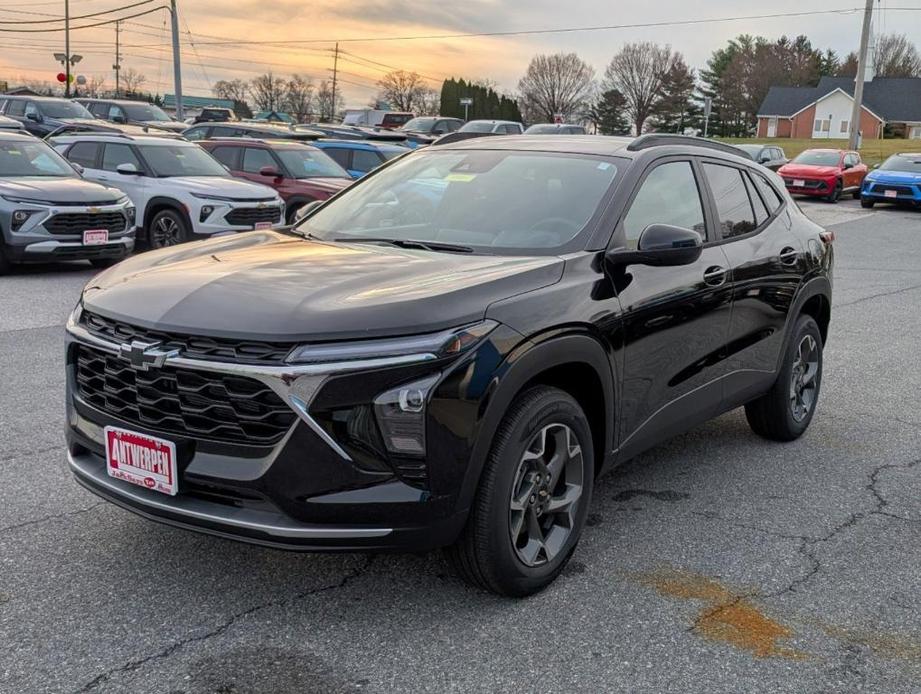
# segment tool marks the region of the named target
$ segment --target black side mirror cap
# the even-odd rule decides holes
[[[665,224],[653,224],[646,228],[639,238],[637,250],[626,250],[616,249],[608,252],[605,257],[609,263],[621,266],[635,264],[660,267],[688,265],[697,261],[702,253],[703,241],[700,233],[691,229]]]

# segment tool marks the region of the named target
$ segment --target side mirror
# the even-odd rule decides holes
[[[41,114],[34,112],[26,113],[26,118],[34,122],[39,123],[43,121]]]
[[[112,122],[120,124],[126,124],[127,120],[125,116],[121,115],[114,115],[112,118]]]
[[[137,168],[134,164],[130,163],[124,163],[116,166],[116,172],[122,175],[131,176],[139,176],[144,175]]]
[[[259,169],[259,175],[267,177],[281,178],[280,173],[276,167],[270,166],[265,166]]]
[[[72,167],[78,174],[82,176],[85,172],[85,168],[80,164],[74,162],[70,162],[70,163]]]
[[[296,210],[294,218],[295,223],[298,223],[322,204],[322,201],[316,200],[302,206]]]
[[[759,156],[759,158],[758,162],[762,164],[769,162],[771,159],[770,155],[764,153]]]
[[[609,262],[619,265],[637,264],[660,267],[689,265],[697,261],[701,255],[703,243],[701,235],[694,230],[666,224],[654,224],[647,227],[640,236],[637,251],[612,250],[606,256]]]

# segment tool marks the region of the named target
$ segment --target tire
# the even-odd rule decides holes
[[[825,198],[826,201],[830,203],[836,203],[839,199],[841,195],[843,186],[841,180],[838,180],[834,188]]]
[[[855,200],[860,200],[861,198],[861,190],[859,187],[854,191],[852,193],[852,198]]]
[[[862,197],[860,200],[862,208],[868,209],[873,208],[875,204],[875,200],[866,197]]]
[[[310,203],[308,202],[296,202],[291,208],[287,210],[286,215],[286,224],[290,226],[294,224],[296,220],[296,213],[303,207]]]
[[[811,316],[801,315],[796,321],[777,380],[768,392],[745,406],[746,417],[750,426],[755,433],[766,439],[785,442],[797,439],[807,430],[815,411],[820,393],[823,366],[822,351],[823,347],[821,333],[817,324]]]
[[[506,414],[495,436],[465,528],[457,542],[446,550],[448,558],[459,575],[474,586],[505,596],[523,597],[541,591],[563,571],[578,542],[590,504],[594,473],[594,452],[590,427],[581,407],[569,394],[556,388],[537,386],[519,395]],[[566,455],[553,455],[565,447]],[[561,510],[553,512],[554,500]]]
[[[165,209],[156,213],[151,219],[147,234],[148,244],[151,249],[157,249],[169,247],[187,242],[190,238],[190,232],[188,223],[182,214],[172,209]]]

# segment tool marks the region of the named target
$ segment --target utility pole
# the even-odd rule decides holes
[[[120,19],[115,24],[115,63],[113,66],[115,73],[115,98],[119,98],[120,88],[120,42],[119,38],[120,28]]]
[[[181,70],[180,47],[179,39],[178,16],[177,4],[176,0],[170,0],[171,23],[174,73],[174,86],[176,106],[176,116],[179,121],[183,120],[184,113],[182,97]]]
[[[331,93],[331,105],[330,122],[335,121],[336,99],[337,73],[338,56],[339,48],[338,41],[335,45],[333,75]]]
[[[858,58],[857,71],[854,92],[853,106],[849,131],[849,149],[856,150],[858,145],[864,86],[868,55],[868,47],[871,27],[872,13],[874,0],[866,0]]]
[[[70,85],[71,65],[70,42],[69,31],[70,27],[69,20],[69,0],[65,0],[64,7],[65,5],[65,82],[65,98],[70,98],[71,94]]]

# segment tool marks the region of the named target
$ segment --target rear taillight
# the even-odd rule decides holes
[[[835,241],[836,237],[834,232],[829,230],[823,230],[819,235],[821,240],[827,245],[831,244]]]

